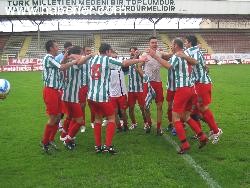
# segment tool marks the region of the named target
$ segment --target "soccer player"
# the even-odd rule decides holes
[[[50,40],[46,42],[45,47],[47,51],[47,53],[43,59],[43,74],[42,74],[44,86],[43,92],[43,96],[44,102],[46,106],[46,111],[49,117],[48,121],[45,127],[42,143],[43,150],[47,153],[49,152],[49,146],[57,131],[57,125],[60,119],[61,111],[61,102],[59,89],[61,89],[61,76],[60,71],[66,70],[67,69],[71,66],[73,66],[75,62],[65,63],[67,64],[61,64],[59,63],[54,59],[57,54],[58,50],[58,45],[55,40]]]
[[[172,113],[173,122],[179,139],[181,142],[181,146],[178,152],[180,154],[184,154],[188,149],[189,151],[190,146],[186,138],[183,122],[187,122],[198,136],[199,140],[200,140],[200,144],[199,148],[201,148],[205,145],[207,141],[207,137],[202,131],[198,124],[190,117],[189,113],[192,107],[192,102],[194,94],[194,85],[193,80],[191,76],[192,67],[191,63],[194,64],[198,61],[193,60],[185,55],[183,52],[183,43],[181,39],[176,38],[172,42],[172,50],[174,54],[171,58],[169,62],[168,62],[157,55],[155,51],[151,49],[149,50],[149,54],[154,58],[166,68],[169,69],[173,69],[175,76],[175,84],[176,90],[175,92]],[[186,59],[182,58],[185,57]]]
[[[63,90],[62,100],[65,108],[67,116],[71,119],[70,126],[69,124],[68,130],[64,127],[64,131],[67,131],[68,131],[67,135],[64,140],[65,140],[65,146],[70,150],[74,149],[75,145],[74,138],[81,126],[85,126],[85,123],[83,118],[83,114],[80,103],[79,102],[79,92],[81,80],[80,68],[78,68],[83,66],[81,65],[74,65],[67,70],[67,79],[65,82],[65,86]],[[82,54],[82,48],[78,46],[75,46],[70,49],[69,48],[68,54],[70,58],[72,53],[78,55]],[[85,56],[86,60],[91,57],[91,55],[87,55],[88,56]]]
[[[163,93],[162,83],[160,73],[161,64],[155,59],[149,56],[148,57],[148,62],[144,64],[144,74],[145,74],[149,77],[150,83],[152,87],[156,94],[155,101],[157,108],[157,135],[161,136],[163,133],[161,128],[162,118],[162,104],[164,100]],[[162,57],[162,53],[161,53],[157,50],[158,46],[158,42],[156,37],[150,37],[149,40],[149,48],[154,51],[155,51],[158,56]],[[145,104],[144,107],[148,125],[147,125],[146,129],[146,133],[150,133],[152,124],[150,110],[146,110]],[[144,83],[143,88],[143,96],[145,100],[148,92],[148,90],[147,83]],[[142,54],[145,55],[145,54],[146,53]]]
[[[64,56],[65,58],[67,54],[66,54],[68,50],[72,47],[72,43],[70,42],[65,42],[64,45],[64,50],[59,54],[55,57],[55,60],[61,64],[65,59]],[[64,84],[64,78],[66,75],[65,76],[65,71],[62,71],[60,72],[61,76],[61,83],[60,92],[62,96],[62,92]],[[60,131],[62,131],[63,127],[63,118],[64,114],[62,111],[60,121],[58,125],[59,132]],[[69,120],[65,120],[66,122]]]
[[[219,140],[220,135],[224,132],[219,128],[218,127],[215,121],[214,116],[212,112],[209,108],[209,104],[211,103],[211,99],[212,83],[211,79],[207,73],[207,70],[205,61],[204,57],[202,53],[199,49],[197,45],[197,39],[194,35],[190,35],[185,37],[185,47],[187,48],[186,52],[192,57],[196,59],[198,62],[193,68],[192,76],[193,75],[195,82],[195,88],[198,98],[198,109],[201,113],[203,117],[203,118],[210,128],[210,132],[209,137],[212,141],[213,144],[216,144]]]
[[[79,94],[79,102],[80,102],[83,114],[83,118],[85,122],[85,111],[87,95],[88,90],[87,81],[88,77],[87,66],[87,62],[79,67],[80,69],[80,78],[81,80]],[[92,52],[91,48],[86,46],[84,47],[83,48],[83,55],[85,55],[86,56],[91,54]],[[81,132],[85,132],[85,126],[81,126]]]
[[[89,89],[88,96],[90,106],[95,114],[94,137],[95,135],[95,149],[96,153],[104,152],[108,152],[112,154],[116,154],[117,153],[114,149],[112,145],[112,141],[115,131],[115,111],[113,106],[109,99],[108,91],[109,87],[109,77],[111,69],[120,69],[121,65],[126,67],[139,62],[145,61],[146,59],[145,57],[140,59],[126,60],[121,62],[115,59],[111,58],[112,52],[111,45],[104,43],[102,43],[99,49],[100,55],[97,55],[92,58],[89,63],[88,69],[90,73],[88,85]],[[108,122],[107,124],[106,137],[106,141],[104,146],[102,148],[101,135],[101,125],[103,116],[107,117]]]
[[[147,122],[144,109],[144,105],[143,90],[143,79],[139,72],[138,68],[136,65],[132,65],[130,66],[129,67],[129,80],[128,87],[129,89],[128,94],[128,98],[129,114],[132,124],[131,123],[130,130],[131,130],[137,127],[137,124],[134,111],[135,106],[136,102],[137,101],[139,105],[142,115],[144,121],[144,125],[146,125]],[[137,48],[135,47],[131,47],[130,50],[130,59],[139,59],[139,56],[140,54]]]
[[[119,68],[121,69],[111,69],[110,76],[109,80],[110,78],[109,92],[110,100],[115,108],[116,124],[118,132],[127,131],[128,131],[128,126],[126,110],[127,108],[127,88],[125,82],[125,78],[124,73],[122,69],[122,67]],[[117,59],[117,54],[114,50],[112,53],[112,58]],[[121,125],[119,117],[120,118],[122,119],[123,125]],[[120,112],[120,115],[117,113]]]

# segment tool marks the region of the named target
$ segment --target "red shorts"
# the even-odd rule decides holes
[[[128,106],[131,107],[135,105],[136,103],[137,100],[139,105],[139,106],[143,106],[145,102],[144,103],[143,92],[128,92]]]
[[[211,99],[211,92],[212,88],[211,83],[207,84],[201,83],[197,83],[196,82],[195,87],[198,97],[198,104],[205,106],[209,105],[210,104],[212,100]]]
[[[150,81],[150,83],[156,94],[155,103],[163,102],[164,100],[163,93],[162,82],[160,82]],[[147,83],[144,83],[143,86],[143,91],[144,103],[145,105],[145,101],[148,91]]]
[[[57,115],[61,113],[61,95],[58,89],[56,89],[48,87],[44,87],[43,92],[43,96],[44,102],[46,106],[46,113],[49,115]]]
[[[84,86],[82,86],[79,90],[79,103],[84,103],[85,105],[86,102],[88,90],[88,86],[86,85]]]
[[[92,109],[90,110],[94,112],[94,114],[100,115],[98,116],[103,116],[107,117],[113,115],[115,113],[115,109],[112,103],[110,102],[97,102],[90,100],[88,100],[90,108]]]
[[[60,113],[65,113],[63,109],[62,100],[63,90],[61,89],[57,91],[59,91],[59,92],[61,103],[61,109]]]
[[[187,111],[191,111],[194,98],[195,92],[194,87],[181,87],[183,88],[178,88],[175,93],[174,98],[173,107],[172,111],[174,112],[181,113]]]
[[[65,112],[69,117],[74,118],[78,118],[83,117],[83,114],[80,103],[76,103],[63,101],[63,108]]]
[[[167,102],[173,102],[175,93],[175,91],[167,90],[167,94],[166,98]]]
[[[125,94],[124,96],[116,97],[110,97],[110,101],[111,101],[115,109],[119,109],[126,110],[128,105],[127,104],[127,97]]]

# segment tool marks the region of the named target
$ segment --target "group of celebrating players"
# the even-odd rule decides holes
[[[191,35],[184,38],[184,43],[180,38],[176,38],[172,41],[171,52],[166,53],[158,49],[157,37],[149,37],[149,47],[142,55],[135,46],[130,48],[130,59],[122,61],[118,60],[116,52],[106,43],[102,43],[99,49],[99,54],[93,54],[90,47],[85,47],[73,46],[70,42],[66,42],[64,46],[64,51],[58,55],[58,44],[52,40],[48,41],[45,46],[48,53],[45,56],[43,60],[43,79],[44,85],[43,96],[49,118],[45,128],[41,144],[44,152],[49,153],[52,148],[57,149],[54,139],[57,132],[59,123],[63,118],[63,114],[65,114],[60,140],[63,142],[67,149],[72,150],[76,147],[75,141],[75,137],[78,131],[84,132],[86,123],[85,120],[85,108],[87,100],[90,108],[91,116],[91,123],[94,130],[95,148],[95,153],[105,153],[116,154],[117,150],[113,147],[112,142],[116,129],[118,132],[131,130],[137,127],[137,123],[134,111],[137,101],[144,121],[144,129],[146,133],[151,133],[152,123],[150,108],[150,103],[154,98],[157,109],[157,120],[156,125],[157,135],[161,136],[163,132],[161,127],[162,123],[162,107],[164,99],[162,82],[160,73],[160,69],[164,67],[168,69],[167,95],[169,128],[175,131],[181,143],[178,153],[183,154],[189,150],[190,146],[187,140],[184,125],[186,123],[190,126],[195,133],[195,137],[199,142],[199,149],[206,145],[209,139],[213,144],[217,143],[222,132],[216,123],[212,111],[208,108],[211,101],[211,82],[202,52],[197,45],[197,38]],[[102,144],[101,138],[103,117],[107,123],[105,144]],[[200,120],[204,121],[209,126],[210,130],[208,137],[202,130]],[[129,116],[131,120],[131,127],[128,126],[128,120],[126,111],[127,107],[129,110]],[[128,90],[125,81],[125,75],[128,74]],[[123,120],[123,124],[120,123],[119,118]]]

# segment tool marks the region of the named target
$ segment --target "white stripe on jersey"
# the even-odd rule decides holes
[[[142,92],[143,90],[143,80],[140,75],[135,69],[135,65],[131,65],[130,67],[129,65],[129,92]]]
[[[115,69],[111,69],[110,77],[109,94],[112,97],[118,97],[122,96],[127,95],[127,88],[126,88],[124,72],[120,69],[120,70]]]

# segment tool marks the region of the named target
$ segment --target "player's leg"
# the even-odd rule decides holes
[[[129,112],[129,116],[131,120],[131,125],[129,129],[131,130],[137,127],[137,123],[135,118],[134,107],[135,109],[136,99],[134,93],[135,92],[131,93],[133,92],[129,92],[128,95],[128,102]]]

